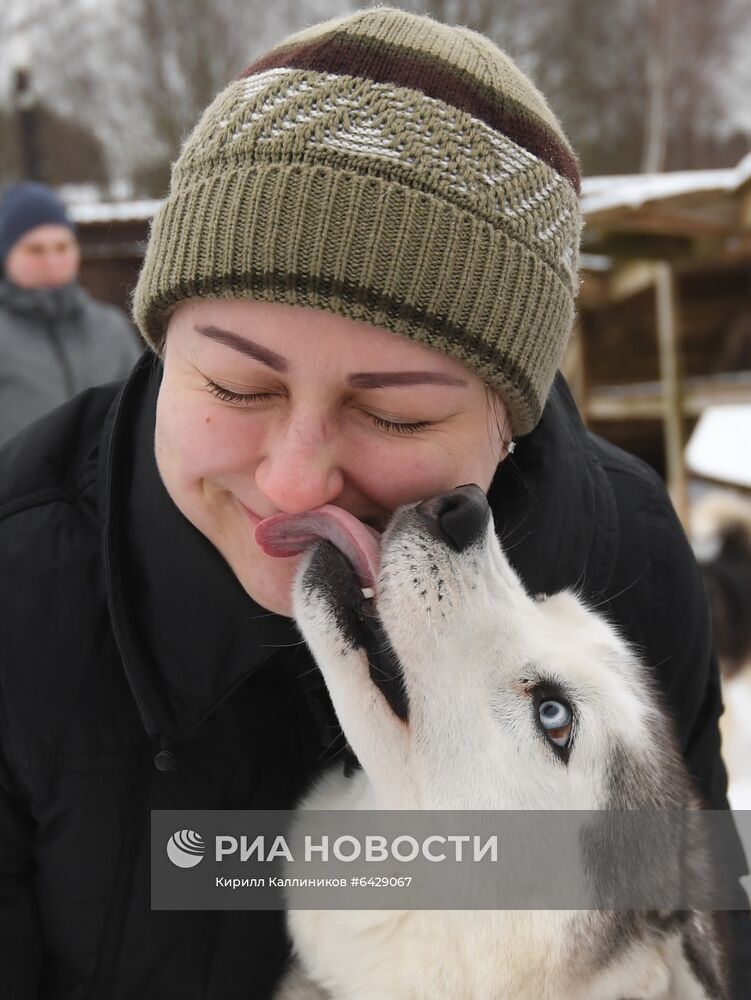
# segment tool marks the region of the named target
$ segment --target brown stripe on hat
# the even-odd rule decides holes
[[[577,159],[546,124],[526,107],[505,94],[498,94],[466,71],[425,52],[379,42],[377,48],[369,41],[349,36],[329,36],[309,43],[278,48],[250,65],[237,79],[242,79],[275,68],[287,68],[361,77],[365,76],[377,83],[386,83],[421,91],[429,97],[442,101],[470,114],[506,136],[537,157],[569,181],[578,196],[580,189],[580,173]]]

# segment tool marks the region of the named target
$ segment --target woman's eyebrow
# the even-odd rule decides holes
[[[354,373],[348,376],[348,384],[355,388],[367,389],[384,387],[423,384],[430,384],[460,386],[467,386],[466,381],[459,377],[436,372],[420,371],[409,371],[405,372],[386,372]]]
[[[248,338],[227,330],[211,325],[196,325],[195,330],[202,335],[227,346],[279,372],[286,372],[290,369],[287,360],[279,354],[257,344]]]
[[[467,382],[460,377],[438,372],[424,371],[408,371],[404,372],[359,372],[349,375],[347,381],[352,388],[366,389],[423,384],[466,386]],[[290,364],[284,357],[256,343],[245,336],[211,325],[196,325],[195,330],[202,335],[231,348],[279,372],[287,372]]]

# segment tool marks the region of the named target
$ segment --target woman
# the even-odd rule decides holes
[[[332,504],[379,528],[398,505],[471,481],[486,488],[510,559],[532,592],[576,586],[639,643],[671,702],[687,761],[705,798],[718,809],[727,807],[717,731],[720,702],[702,581],[661,483],[646,466],[584,430],[558,367],[573,316],[579,224],[577,160],[542,97],[505,56],[479,35],[393,10],[376,8],[310,29],[282,44],[225,89],[205,112],[175,165],[169,194],[156,219],[135,296],[135,316],[150,348],[125,384],[90,390],[10,442],[1,454],[2,799],[2,972],[9,996],[229,998],[266,996],[279,977],[286,952],[281,913],[149,911],[149,810],[171,808],[289,809],[325,759],[342,750],[329,702],[290,617],[289,588],[298,560],[267,557],[255,544],[254,525],[270,515]]]

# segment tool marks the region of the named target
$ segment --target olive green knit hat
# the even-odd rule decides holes
[[[173,168],[169,193],[154,220],[145,259],[134,295],[134,316],[145,338],[157,352],[163,344],[167,312],[180,300],[196,297],[243,297],[315,307],[380,326],[449,354],[473,369],[507,401],[515,435],[528,433],[538,421],[572,326],[576,290],[580,224],[578,162],[544,97],[501,50],[478,33],[390,8],[372,8],[298,32],[253,64],[214,99],[185,143]]]

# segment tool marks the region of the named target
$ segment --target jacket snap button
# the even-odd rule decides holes
[[[161,750],[154,756],[154,763],[157,769],[161,771],[171,771],[176,769],[176,761],[173,752],[168,750]]]

